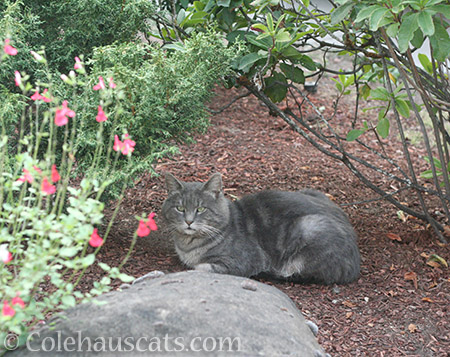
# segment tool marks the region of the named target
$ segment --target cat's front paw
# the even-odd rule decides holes
[[[200,263],[202,264],[198,264],[194,267],[196,271],[207,272],[212,273],[216,272],[213,265],[208,263]]]

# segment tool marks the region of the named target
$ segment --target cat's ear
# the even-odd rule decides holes
[[[216,198],[218,197],[220,193],[222,193],[223,188],[222,183],[222,178],[220,173],[216,173],[211,176],[207,182],[203,184],[202,191],[207,191],[213,193]]]
[[[175,191],[181,191],[183,188],[183,186],[181,182],[171,174],[170,173],[166,173],[165,178],[166,187],[169,193]]]

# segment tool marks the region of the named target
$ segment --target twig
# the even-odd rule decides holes
[[[213,114],[217,114],[221,113],[228,108],[237,101],[252,94],[250,91],[246,91],[248,92],[239,95],[232,99],[230,102],[219,109],[218,110],[214,110],[209,108],[207,108],[208,112],[212,113]]]

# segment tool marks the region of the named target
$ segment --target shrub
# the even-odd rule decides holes
[[[62,98],[77,98],[80,109],[77,113],[80,120],[77,130],[75,145],[76,166],[74,173],[85,173],[91,170],[93,158],[97,152],[99,163],[96,169],[96,177],[100,180],[107,178],[119,184],[110,186],[107,193],[116,197],[121,183],[135,177],[144,171],[152,171],[152,164],[159,158],[177,152],[176,143],[190,140],[192,133],[204,131],[208,124],[208,116],[203,103],[211,97],[213,86],[220,77],[228,73],[230,63],[236,54],[236,47],[226,49],[221,37],[212,33],[204,34],[199,33],[185,42],[184,46],[174,51],[168,51],[146,44],[130,42],[95,48],[92,59],[88,61],[91,71],[86,77],[70,76],[63,82],[57,78],[51,79],[55,84],[54,91]],[[120,135],[129,134],[137,143],[131,158],[119,158],[111,172],[110,163],[106,158],[108,154],[107,142],[98,154],[98,137],[96,117],[99,104],[108,107],[113,100],[117,105],[104,111],[109,120],[104,123],[102,136],[108,138],[115,134]],[[117,81],[119,91],[111,91],[107,79],[112,77]],[[94,86],[99,83],[99,77],[105,82],[105,89],[93,90]],[[108,172],[108,176],[103,176],[103,168]]]
[[[0,115],[0,256],[0,340],[6,342],[8,332],[16,333],[20,342],[24,342],[29,328],[39,321],[45,319],[47,313],[73,306],[78,300],[85,301],[108,290],[112,278],[130,282],[133,278],[121,273],[118,267],[110,267],[106,264],[97,262],[107,274],[88,292],[79,291],[78,285],[86,269],[96,261],[96,254],[107,237],[113,221],[112,219],[101,236],[96,227],[102,224],[104,204],[98,201],[111,181],[98,181],[94,174],[98,166],[104,139],[111,147],[105,159],[111,161],[111,171],[120,156],[131,156],[134,143],[130,138],[112,140],[102,135],[103,117],[99,114],[97,125],[97,143],[91,166],[92,175],[85,175],[78,187],[70,187],[70,176],[75,160],[75,142],[78,125],[82,125],[83,117],[77,118],[81,102],[74,100],[69,104],[57,97],[52,85],[47,86],[48,91],[33,87],[23,74],[15,73],[15,84],[24,93],[20,100],[28,96],[32,87],[32,105],[22,112],[16,137],[8,137],[8,116]],[[138,236],[149,235],[149,229],[156,230],[152,214],[146,219],[142,219],[133,238],[127,259]],[[114,111],[118,106],[115,97],[121,97],[120,90],[111,83],[107,94],[111,99],[103,109]],[[0,67],[9,58],[4,52],[11,43],[5,43],[0,50]],[[56,166],[56,150],[60,146],[62,151]],[[35,54],[37,61],[45,65],[46,59]],[[80,60],[77,71],[81,75],[84,69]],[[1,115],[7,113],[8,106],[3,104]],[[76,89],[76,77],[75,72],[71,77]],[[7,102],[13,105],[17,96]],[[142,231],[142,226],[149,226],[148,230]],[[16,154],[10,154],[12,145]],[[40,158],[39,151],[44,153]]]
[[[16,69],[35,75],[35,66],[24,54],[32,50],[38,50],[45,47],[50,67],[61,72],[69,71],[73,64],[73,58],[82,54],[88,57],[92,54],[94,47],[109,45],[117,41],[122,42],[133,40],[139,32],[147,32],[149,24],[146,20],[154,13],[155,7],[151,1],[145,0],[104,0],[100,1],[82,0],[55,0],[51,1],[39,0],[6,0],[0,7],[0,20],[5,26],[0,26],[8,33],[0,33],[0,38],[5,38],[7,34],[16,40],[16,46],[20,51],[20,65]]]
[[[267,106],[272,114],[279,116],[315,147],[332,158],[339,160],[367,186],[399,209],[399,215],[409,214],[430,223],[441,241],[445,243],[444,228],[450,216],[450,137],[446,128],[450,111],[449,100],[448,60],[450,51],[450,37],[447,32],[450,16],[450,2],[442,0],[423,1],[379,0],[343,0],[315,3],[308,0],[289,2],[277,0],[225,0],[221,1],[199,0],[174,0],[160,3],[175,20],[169,30],[167,21],[156,18],[158,34],[163,41],[175,41],[189,35],[193,29],[204,29],[213,24],[223,32],[231,43],[238,39],[246,41],[248,51],[234,62],[235,75],[229,83],[244,86]],[[320,111],[309,98],[309,92],[302,86],[307,78],[314,87],[327,75],[334,76],[337,91],[326,112]],[[418,127],[426,154],[422,161],[410,151],[406,130],[411,127]],[[356,99],[353,113],[344,121],[337,119],[341,97],[352,92]],[[332,68],[333,62],[328,55],[347,56],[352,68]],[[403,155],[388,154],[384,143],[399,139]],[[430,57],[423,53],[415,60],[413,55],[425,44],[429,41]],[[438,203],[446,219],[435,216],[428,206]],[[370,105],[379,115],[364,116],[362,111]],[[307,119],[312,111],[320,124],[313,125]],[[395,181],[396,190],[390,184],[380,188],[379,182]],[[428,171],[417,167],[418,160],[428,164]],[[380,165],[369,158],[374,156],[386,162]],[[432,188],[419,177],[433,180]],[[361,105],[366,101],[376,101],[374,107],[370,104]],[[414,199],[414,203],[405,204],[405,198]],[[431,122],[431,129],[427,131],[426,121]],[[323,9],[328,4],[330,11]],[[398,132],[398,139],[392,132]],[[282,106],[276,104],[285,101]]]

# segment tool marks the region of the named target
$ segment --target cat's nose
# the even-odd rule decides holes
[[[186,223],[189,227],[193,222],[193,220],[185,220]]]

